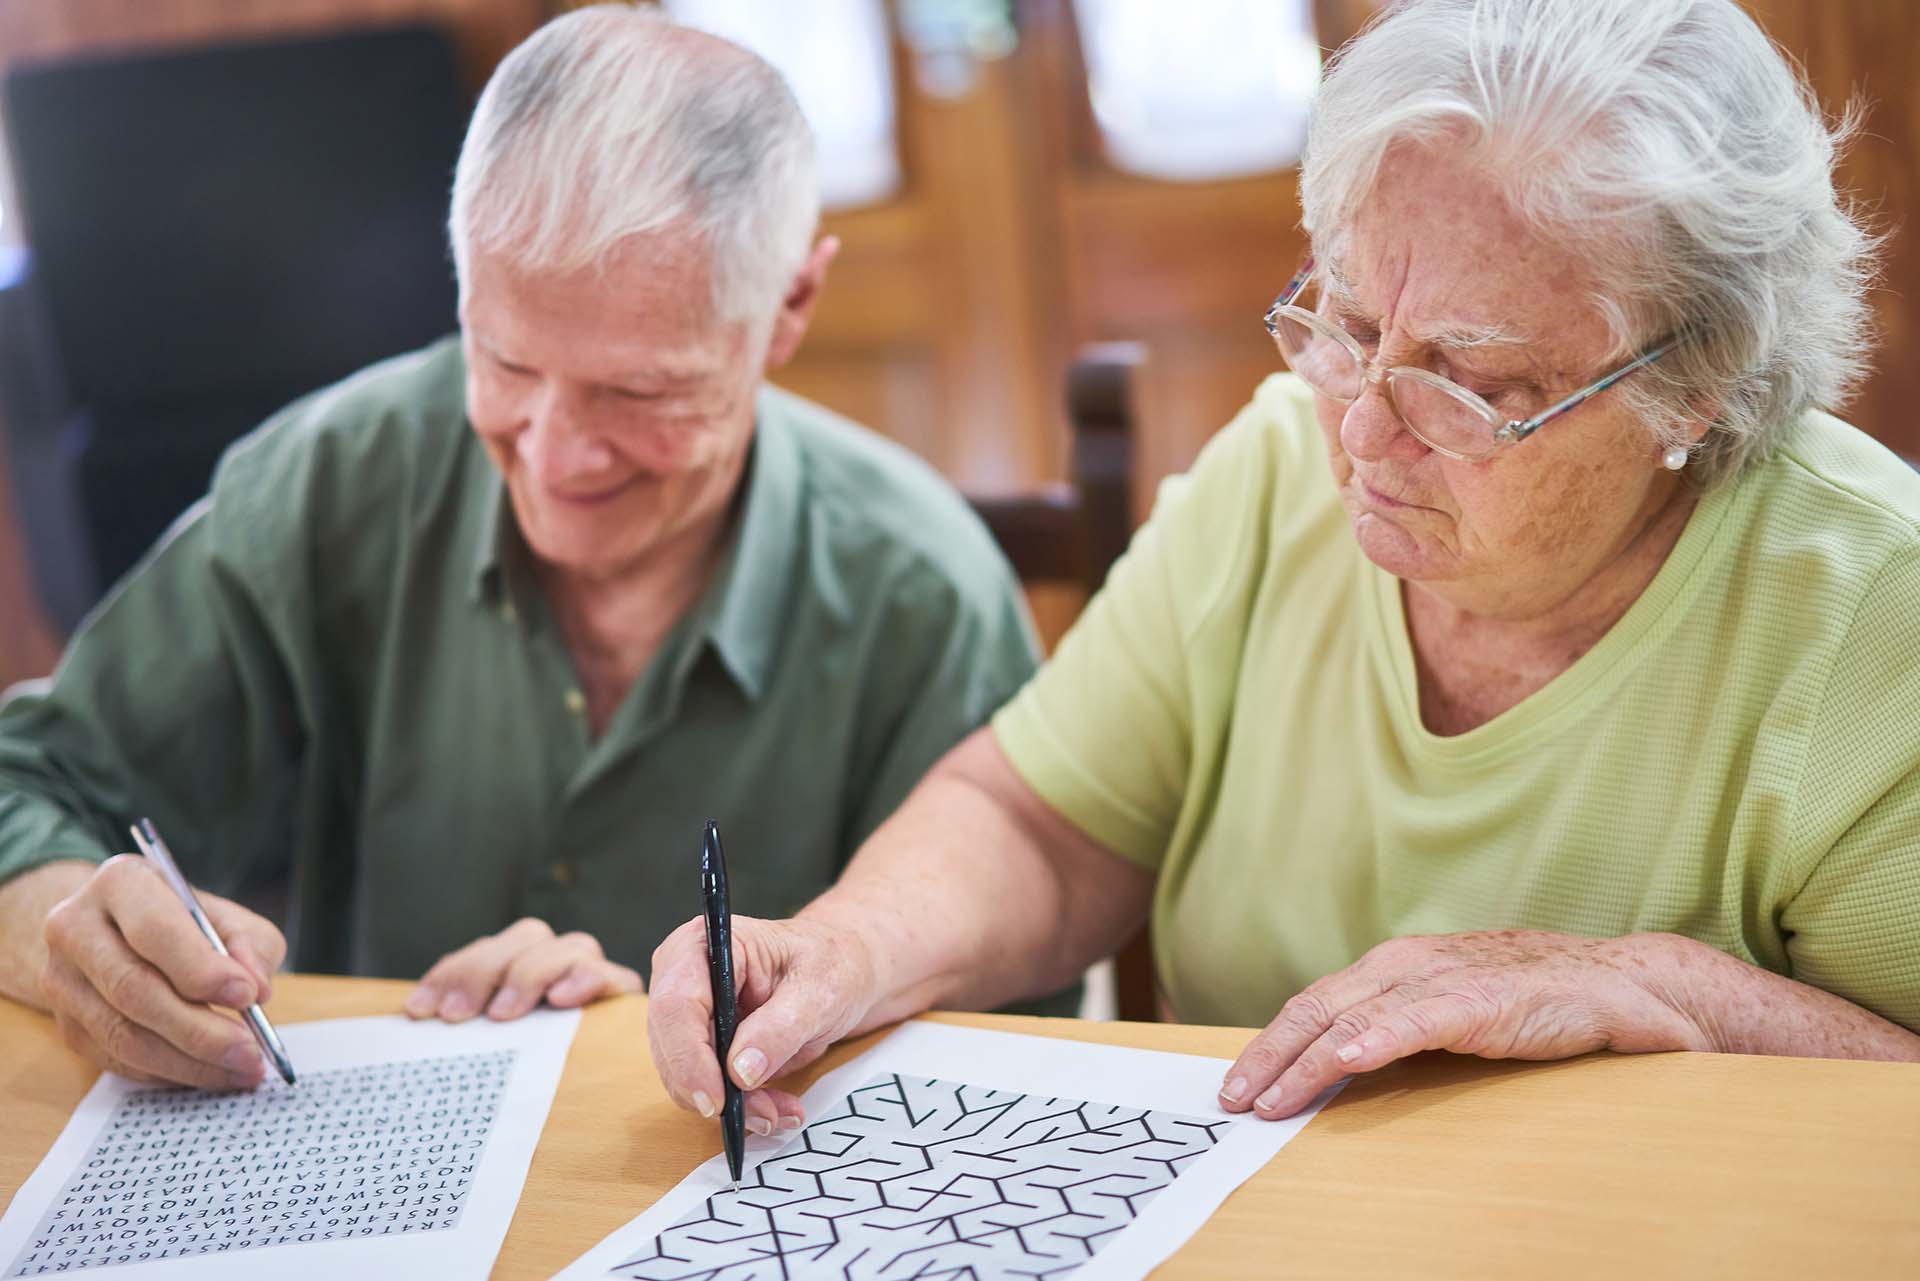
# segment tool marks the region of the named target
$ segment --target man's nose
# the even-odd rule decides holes
[[[594,475],[607,469],[613,461],[612,451],[588,428],[577,408],[569,403],[563,394],[555,392],[541,396],[516,443],[517,452],[533,477],[544,484],[562,484],[571,479]]]

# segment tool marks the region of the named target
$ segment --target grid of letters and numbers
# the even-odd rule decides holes
[[[303,1075],[292,1088],[275,1080],[252,1091],[141,1090],[126,1097],[5,1276],[25,1277],[152,1260],[449,1228],[457,1223],[511,1073],[515,1051],[503,1051],[385,1063]]]

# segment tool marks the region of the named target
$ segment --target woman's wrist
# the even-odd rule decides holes
[[[1724,1051],[1717,1037],[1718,1020],[1704,1016],[1700,993],[1725,980],[1715,973],[1730,957],[1700,942],[1674,933],[1650,932],[1597,941],[1596,945],[1605,964],[1617,977],[1610,1041],[1612,1050],[1629,1053],[1673,1051]]]

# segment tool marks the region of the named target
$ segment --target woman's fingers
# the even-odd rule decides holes
[[[712,987],[707,967],[704,922],[697,917],[678,928],[659,946],[652,958],[652,986],[647,1008],[648,1040],[657,1071],[672,1100],[681,1107],[711,1118],[718,1113],[723,1090],[721,1073],[714,1050]]]
[[[1382,995],[1383,985],[1373,974],[1361,972],[1362,962],[1315,982],[1287,1001],[1273,1021],[1248,1044],[1227,1072],[1218,1098],[1225,1109],[1234,1113],[1250,1109],[1350,1007]]]
[[[1355,1073],[1374,1070],[1396,1060],[1426,1050],[1460,1049],[1481,1044],[1489,1027],[1499,1019],[1499,1011],[1490,1007],[1484,998],[1468,991],[1448,990],[1386,1013],[1341,1049],[1344,1071]]]
[[[1301,1051],[1291,1064],[1254,1101],[1254,1108],[1264,1119],[1279,1120],[1293,1115],[1312,1102],[1322,1091],[1359,1069],[1352,1067],[1344,1049],[1384,1017],[1406,1005],[1410,998],[1397,989],[1351,1006],[1337,1015],[1319,1037]]]

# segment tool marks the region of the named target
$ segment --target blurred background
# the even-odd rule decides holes
[[[296,395],[454,328],[453,289],[441,228],[450,170],[473,98],[500,56],[565,4],[554,0],[0,0],[0,571],[0,685],[51,670],[63,636],[169,521],[202,492],[220,448]],[[1364,23],[1376,0],[665,0],[674,15],[752,46],[786,72],[819,136],[829,231],[845,241],[812,336],[781,382],[904,442],[973,495],[1016,495],[1067,477],[1071,461],[1064,390],[1075,355],[1089,342],[1132,341],[1130,498],[1137,519],[1160,476],[1183,468],[1277,362],[1259,318],[1299,258],[1295,161],[1320,60]],[[1868,123],[1842,178],[1894,238],[1877,304],[1883,339],[1873,380],[1845,411],[1853,421],[1911,457],[1920,446],[1920,250],[1904,225],[1920,208],[1920,4],[1912,0],[1747,0],[1750,11],[1805,69],[1830,110],[1860,94]],[[1078,601],[1036,596],[1044,632],[1056,636]]]

